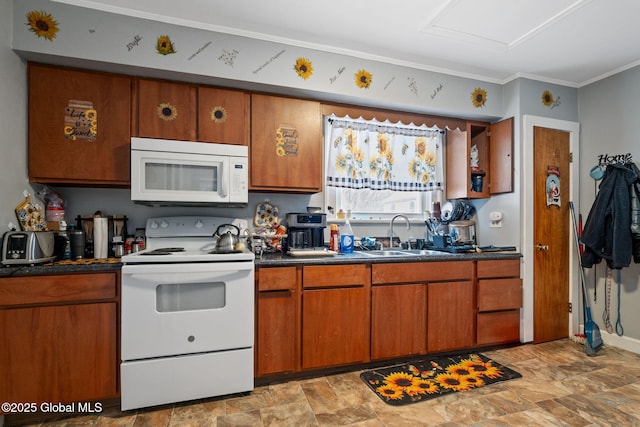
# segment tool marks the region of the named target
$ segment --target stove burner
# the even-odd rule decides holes
[[[179,252],[184,252],[185,250],[184,248],[178,247],[171,247],[167,248],[160,248],[145,252],[140,253],[140,255],[171,255],[172,253]]]
[[[211,254],[228,254],[241,253],[244,251],[240,250],[219,250],[215,249],[208,252],[206,253]]]

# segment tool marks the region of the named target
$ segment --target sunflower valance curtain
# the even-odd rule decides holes
[[[395,124],[387,122],[356,120],[348,118],[338,118],[332,115],[327,120],[329,143],[327,148],[326,175],[327,186],[352,188],[357,189],[367,188],[378,190],[411,191],[431,191],[443,189],[443,133],[440,129],[423,126],[410,126],[399,123]]]

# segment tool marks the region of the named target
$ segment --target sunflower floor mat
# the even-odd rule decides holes
[[[361,373],[360,377],[382,400],[391,405],[404,405],[434,398],[451,393],[470,390],[499,382],[523,377],[519,373],[490,359],[479,353],[448,357],[447,356],[421,360],[410,363],[402,364],[370,370]]]

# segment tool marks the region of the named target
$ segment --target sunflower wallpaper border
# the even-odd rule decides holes
[[[452,393],[467,391],[503,381],[520,378],[521,374],[479,353],[472,354],[425,359],[409,363],[380,368],[366,371],[360,374],[361,378],[370,389],[387,404],[398,406],[409,404],[431,399]]]
[[[14,16],[22,25],[14,26],[14,48],[30,52],[64,56],[71,52],[78,57],[95,55],[97,60],[111,61],[115,54],[124,64],[139,67],[158,67],[155,58],[163,57],[163,70],[296,88],[308,88],[315,91],[373,99],[383,96],[395,103],[424,107],[425,103],[435,108],[460,109],[460,113],[481,109],[488,114],[499,115],[499,85],[456,76],[418,70],[386,63],[263,40],[250,40],[221,33],[161,22],[147,21],[134,17],[125,17],[110,12],[80,9],[75,6],[42,0],[27,0],[15,3]],[[100,30],[109,27],[123,28],[117,35]],[[211,61],[228,66],[212,70]],[[444,93],[442,87],[465,88]],[[218,110],[214,123],[220,123],[223,118]],[[469,96],[476,88],[482,91],[474,94],[470,103]]]

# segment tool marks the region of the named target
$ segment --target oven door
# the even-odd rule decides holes
[[[122,269],[121,352],[123,361],[247,348],[254,346],[254,262],[207,262],[203,263],[184,263],[124,265]]]

